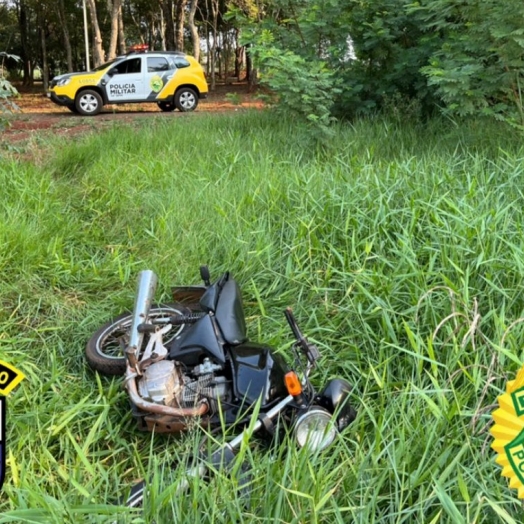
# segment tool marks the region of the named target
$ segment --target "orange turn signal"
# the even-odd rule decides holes
[[[302,386],[298,377],[294,371],[289,371],[291,372],[286,373],[284,377],[286,386],[289,394],[293,396],[299,396],[302,392]]]

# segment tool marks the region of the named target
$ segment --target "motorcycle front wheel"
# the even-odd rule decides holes
[[[111,321],[101,326],[90,338],[86,346],[86,357],[89,364],[93,369],[102,374],[108,376],[123,375],[126,370],[126,360],[124,354],[125,349],[129,340],[129,332],[132,322],[132,313],[124,313],[116,317]],[[167,304],[153,305],[150,310],[149,320],[158,320],[165,317],[177,315],[186,315],[190,313],[189,309],[179,304]],[[186,324],[175,326],[165,335],[163,341],[166,346],[186,329]],[[150,335],[144,334],[143,350],[147,344]]]

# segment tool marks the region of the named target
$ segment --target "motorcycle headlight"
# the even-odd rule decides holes
[[[69,76],[68,78],[62,79],[57,82],[56,85],[61,87],[66,85],[70,83],[71,79]]]
[[[313,407],[308,410],[297,419],[294,430],[295,436],[300,447],[307,446],[309,450],[313,452],[323,450],[333,443],[337,432],[332,420],[332,416],[328,411],[318,407]]]

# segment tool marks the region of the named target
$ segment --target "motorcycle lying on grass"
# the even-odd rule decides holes
[[[103,326],[91,337],[86,346],[86,357],[92,368],[105,375],[124,375],[124,385],[129,395],[132,412],[140,429],[164,433],[180,433],[198,425],[211,432],[232,426],[245,428],[240,434],[213,452],[203,453],[187,472],[187,476],[205,476],[210,467],[217,469],[231,464],[247,430],[254,432],[262,429],[271,435],[281,421],[292,430],[298,445],[316,452],[326,448],[335,440],[337,433],[343,430],[354,420],[356,413],[349,403],[351,385],[341,377],[332,380],[317,394],[308,378],[320,355],[317,347],[306,339],[299,329],[291,309],[285,310],[285,316],[296,340],[293,346],[295,365],[291,368],[282,357],[266,344],[248,341],[241,294],[236,282],[227,272],[211,285],[209,271],[205,265],[199,269],[205,285],[173,287],[174,304],[152,305],[158,278],[151,270],[140,271],[133,313],[121,315]],[[135,486],[126,502],[130,508],[142,505],[146,484],[142,482]]]

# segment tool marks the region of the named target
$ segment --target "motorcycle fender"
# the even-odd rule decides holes
[[[180,303],[184,305],[192,310],[200,310],[200,300],[204,294],[206,290],[206,286],[179,286],[173,287],[171,289],[174,302]]]
[[[349,402],[349,397],[353,387],[344,379],[338,378],[330,381],[319,395],[318,404],[337,416],[337,426],[339,431],[345,429],[356,417],[356,412]]]

